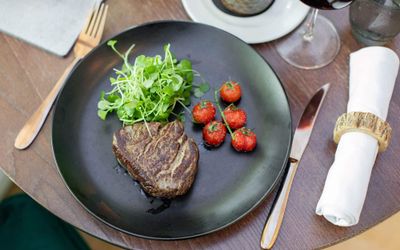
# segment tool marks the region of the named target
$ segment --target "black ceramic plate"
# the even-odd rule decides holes
[[[122,126],[116,116],[109,116],[105,122],[97,118],[97,104],[101,90],[110,90],[109,78],[114,76],[113,69],[121,67],[121,59],[104,43],[83,59],[70,75],[59,97],[54,114],[52,138],[55,158],[60,172],[67,186],[79,202],[93,215],[110,226],[133,235],[155,239],[181,239],[202,235],[215,231],[235,222],[253,209],[270,193],[285,169],[291,142],[291,117],[286,95],[279,80],[269,65],[249,46],[237,38],[225,32],[210,26],[188,22],[167,21],[147,24],[130,29],[114,37],[118,42],[117,47],[123,52],[133,43],[137,44],[132,54],[132,59],[141,54],[150,55],[163,54],[163,44],[170,43],[172,52],[180,59],[187,58],[191,60],[194,68],[215,88],[228,79],[236,80],[242,84],[242,99],[239,105],[247,111],[248,117],[247,125],[258,134],[258,146],[253,153],[236,153],[230,145],[229,135],[221,147],[215,150],[207,150],[202,143],[201,128],[192,124],[191,119],[186,119],[185,130],[198,144],[200,152],[199,167],[195,182],[187,194],[171,201],[164,201],[146,196],[134,182],[117,163],[111,150],[112,134]],[[204,98],[213,99],[213,94],[211,90]],[[193,97],[192,103],[199,101]]]

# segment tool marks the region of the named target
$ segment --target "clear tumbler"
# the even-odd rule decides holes
[[[353,34],[358,41],[366,45],[384,45],[395,37],[400,31],[400,0],[355,0],[350,7],[350,20]]]

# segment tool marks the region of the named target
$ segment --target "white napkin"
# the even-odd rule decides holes
[[[351,226],[358,223],[361,211],[365,200],[371,173],[378,151],[378,143],[376,139],[369,135],[359,132],[351,132],[343,135],[338,145],[334,162],[329,171],[321,197],[317,205],[316,213],[323,216],[332,223],[339,226]],[[382,119],[386,120],[388,109],[399,67],[399,57],[391,50],[384,47],[368,47],[350,54],[349,100],[347,108],[347,112],[357,111],[374,113]]]
[[[0,31],[4,32],[60,56],[66,55],[73,45],[94,5],[98,0],[4,0],[0,0]]]

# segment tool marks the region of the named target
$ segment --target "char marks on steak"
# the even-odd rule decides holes
[[[145,192],[155,197],[172,198],[186,193],[192,185],[196,174],[199,155],[198,147],[192,138],[188,138],[184,131],[184,125],[178,120],[163,125],[157,122],[151,122],[147,123],[147,128],[145,123],[137,123],[133,125],[124,127],[114,133],[113,140],[113,151],[118,161],[141,186]]]

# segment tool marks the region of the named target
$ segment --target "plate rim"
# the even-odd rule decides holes
[[[257,15],[248,17],[242,17],[230,16],[217,8],[216,9],[221,12],[221,17],[226,17],[224,18],[220,18],[216,15],[208,14],[194,14],[192,5],[200,4],[206,2],[213,1],[211,0],[196,0],[199,2],[193,2],[190,0],[181,0],[182,5],[187,15],[189,16],[191,20],[216,27],[227,31],[238,36],[240,35],[241,39],[246,41],[246,43],[255,44],[274,41],[285,36],[294,30],[302,24],[307,17],[310,10],[310,7],[302,3],[304,10],[303,17],[297,21],[292,23],[289,28],[285,31],[278,34],[273,34],[269,36],[266,36],[267,33],[262,30],[258,30],[261,34],[261,36],[253,37],[253,35],[249,36],[252,38],[246,38],[246,36],[241,34],[237,31],[231,30],[233,25],[228,22],[222,20],[229,16],[229,18],[233,18],[237,19],[244,18],[250,19],[264,14],[268,10]],[[299,1],[293,0],[283,0],[286,1]],[[220,20],[223,24],[221,26]],[[214,12],[210,11],[209,13]],[[200,13],[199,11],[196,13]],[[208,17],[204,16],[208,15]]]
[[[210,234],[221,230],[228,227],[242,219],[261,204],[265,200],[268,195],[270,195],[277,185],[288,168],[288,164],[293,140],[293,120],[290,103],[287,92],[279,76],[273,68],[262,55],[262,54],[255,49],[240,38],[226,31],[214,26],[208,24],[200,23],[189,20],[157,20],[155,21],[145,22],[139,25],[134,25],[127,28],[108,37],[105,37],[103,41],[89,52],[87,55],[80,59],[78,63],[73,67],[66,77],[64,83],[68,83],[67,82],[78,67],[83,62],[100,47],[107,43],[110,40],[131,30],[145,26],[163,23],[184,23],[186,24],[206,26],[221,32],[225,33],[235,39],[237,39],[242,42],[257,54],[269,67],[276,77],[283,91],[288,108],[290,128],[288,147],[285,156],[285,160],[280,171],[279,172],[277,177],[269,189],[264,193],[262,197],[247,210],[233,220],[223,225],[207,231],[200,233],[176,237],[165,237],[149,236],[131,232],[121,228],[103,219],[84,205],[71,189],[61,172],[56,156],[54,148],[54,137],[55,113],[66,84],[64,84],[58,95],[54,105],[51,128],[51,146],[53,159],[58,173],[69,192],[85,211],[87,212],[97,220],[110,227],[116,230],[124,233],[133,236],[149,240],[169,241],[190,239]],[[92,235],[93,234],[83,229],[82,230]]]

